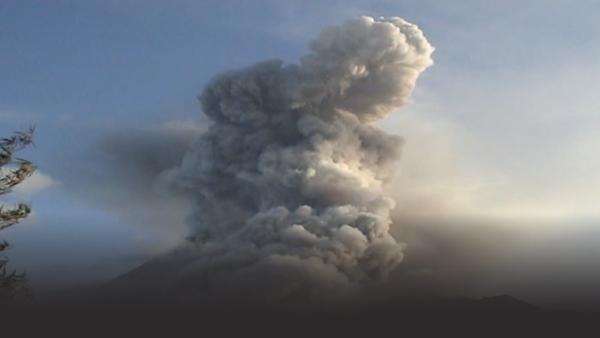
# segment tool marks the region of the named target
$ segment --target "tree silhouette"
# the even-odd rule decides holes
[[[33,140],[34,128],[32,127],[24,132],[18,132],[8,138],[4,138],[0,140],[0,195],[4,195],[11,192],[12,188],[19,184],[32,175],[36,168],[32,163],[26,160],[14,157],[15,153],[32,144]],[[10,301],[21,298],[28,297],[30,292],[26,282],[26,276],[8,269],[8,259],[4,253],[11,247],[7,241],[0,241],[0,303]],[[8,208],[0,204],[0,231],[12,226],[18,223],[29,215],[31,211],[30,206],[24,203],[19,203],[16,207]],[[11,168],[6,169],[7,166]]]

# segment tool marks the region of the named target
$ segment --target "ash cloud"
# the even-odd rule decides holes
[[[163,286],[186,290],[185,298],[240,297],[261,301],[300,299],[305,302],[350,297],[363,289],[382,283],[402,260],[404,245],[390,234],[391,214],[395,203],[385,192],[384,186],[392,179],[394,165],[399,156],[402,140],[379,129],[372,123],[406,104],[420,74],[431,65],[433,49],[417,26],[395,17],[390,19],[361,17],[337,26],[325,28],[310,45],[310,51],[298,64],[286,65],[277,60],[263,62],[244,69],[231,71],[214,77],[199,98],[204,113],[213,123],[188,148],[180,164],[159,174],[154,184],[161,190],[190,201],[194,211],[187,219],[191,241],[187,245],[144,266],[122,279],[131,280],[153,280]]]

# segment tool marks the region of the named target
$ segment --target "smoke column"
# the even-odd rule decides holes
[[[431,65],[433,49],[417,26],[396,17],[390,19],[361,17],[338,26],[325,28],[310,45],[310,52],[296,65],[285,65],[280,61],[266,61],[247,68],[217,75],[199,97],[204,114],[214,122],[189,148],[180,165],[161,174],[158,186],[191,199],[195,210],[188,220],[191,230],[189,247],[163,258],[163,264],[172,264],[177,287],[185,288],[197,297],[219,294],[269,300],[302,299],[334,299],[347,296],[365,287],[382,281],[403,258],[403,244],[396,241],[389,232],[394,201],[384,193],[384,185],[390,180],[402,141],[399,137],[388,135],[372,124],[406,103],[421,72]]]

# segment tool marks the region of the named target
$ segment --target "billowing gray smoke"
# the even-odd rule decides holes
[[[203,111],[214,123],[191,146],[180,165],[161,174],[160,186],[192,200],[196,212],[189,217],[192,245],[164,259],[179,267],[175,273],[178,283],[196,291],[199,297],[210,292],[273,299],[341,297],[384,279],[403,258],[403,246],[388,233],[394,201],[384,194],[384,186],[389,180],[402,143],[400,138],[386,134],[371,123],[406,104],[420,73],[432,64],[431,56],[433,49],[418,27],[399,18],[381,19],[362,17],[323,30],[298,65],[283,65],[281,61],[267,61],[245,69],[228,72],[215,77],[200,96]]]

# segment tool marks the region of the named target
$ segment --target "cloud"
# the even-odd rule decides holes
[[[176,271],[175,276],[167,285],[185,283],[189,298],[205,299],[208,290],[216,297],[245,297],[256,301],[285,300],[318,301],[348,297],[368,285],[383,281],[402,259],[403,244],[389,234],[390,214],[395,202],[384,193],[383,185],[391,178],[401,143],[400,138],[386,134],[371,123],[407,103],[419,75],[432,64],[431,55],[434,50],[417,27],[399,18],[377,19],[363,17],[323,29],[299,64],[285,65],[280,61],[266,61],[244,69],[226,72],[213,78],[200,96],[203,112],[212,122],[205,132],[199,134],[182,155],[170,140],[149,142],[147,137],[137,139],[131,135],[106,142],[106,147],[119,163],[132,162],[142,187],[152,186],[161,193],[187,201],[193,212],[186,217],[191,243],[135,272],[143,276],[158,267]],[[169,123],[181,132],[181,124]]]
[[[179,197],[166,194],[155,186],[161,172],[179,165],[191,142],[207,128],[202,121],[188,121],[174,120],[155,127],[118,130],[106,133],[95,147],[87,149],[83,159],[77,160],[73,167],[77,174],[69,176],[69,184],[63,187],[78,198],[99,208],[118,214],[127,223],[136,227],[142,232],[139,236],[156,238],[156,244],[143,248],[144,254],[162,252],[180,243],[186,234],[185,218],[190,212],[189,202]]]
[[[42,191],[56,187],[60,185],[58,181],[44,173],[37,170],[34,174],[22,183],[15,187],[13,190],[15,196],[31,196]]]
[[[550,238],[552,233],[570,233],[581,227],[579,217],[598,213],[594,203],[597,199],[595,150],[598,140],[593,129],[597,121],[593,112],[597,99],[590,91],[594,63],[582,56],[568,55],[568,50],[540,54],[532,67],[531,61],[523,63],[507,63],[504,54],[520,61],[529,48],[508,48],[499,53],[495,52],[508,46],[506,37],[499,46],[490,46],[498,35],[505,36],[506,22],[493,22],[482,30],[462,27],[458,32],[455,26],[435,32],[445,62],[425,79],[425,85],[417,88],[415,101],[400,114],[393,113],[378,125],[387,131],[403,135],[402,161],[393,164],[397,179],[386,184],[386,193],[396,201],[389,232],[407,246],[402,248],[403,260],[391,273],[385,297],[403,290],[449,290],[468,293],[486,292],[497,293],[510,292],[505,287],[527,277],[532,285],[542,285],[544,281],[531,276],[544,264],[546,271],[553,271],[550,278],[564,278],[559,271],[582,261],[583,253],[574,238],[564,243]],[[162,209],[162,202],[150,203],[145,197],[151,189],[155,195],[156,178],[167,168],[177,167],[188,146],[174,147],[176,155],[150,171],[144,163],[151,163],[169,152],[153,152],[155,142],[170,142],[150,133],[146,138],[131,142],[126,136],[114,143],[109,152],[121,153],[119,163],[136,167],[132,172],[123,171],[120,181],[125,186],[138,175],[145,178],[139,186],[116,199],[120,205],[137,198],[148,203],[135,208],[121,208],[122,213],[137,213],[137,222],[159,229],[169,229],[173,219],[191,212],[193,208],[171,212],[165,223],[161,217],[147,217]],[[315,238],[303,227],[291,226],[280,238],[294,244],[310,243]],[[569,252],[554,267],[555,246]],[[572,272],[573,282],[583,281],[583,269]],[[460,17],[469,6],[459,5],[451,17]],[[128,144],[152,145],[138,150],[128,150]],[[349,246],[360,248],[363,240],[347,240]],[[519,23],[519,29],[526,29],[535,23]],[[470,43],[469,56],[465,58],[465,41]],[[181,237],[187,231],[183,218],[181,222]],[[303,27],[302,36],[315,28]],[[576,127],[578,121],[586,124],[589,128]],[[175,122],[183,129],[188,122]],[[470,44],[485,39],[490,43]],[[172,266],[181,267],[192,263],[186,262]],[[185,257],[195,257],[193,249]],[[485,67],[499,64],[511,67]],[[190,140],[201,134],[190,133]],[[542,256],[553,257],[542,263]],[[164,193],[162,182],[159,193]],[[510,256],[519,251],[521,256]],[[181,203],[190,202],[184,197]],[[529,278],[522,271],[529,271]]]

